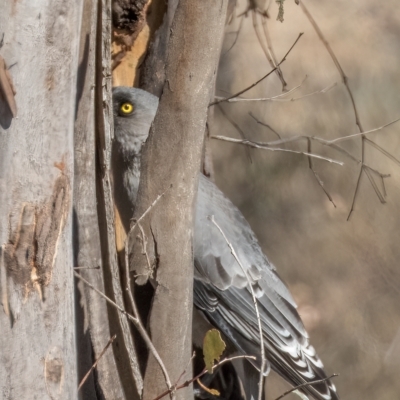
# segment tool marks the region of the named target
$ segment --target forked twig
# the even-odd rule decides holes
[[[333,199],[329,193],[324,186],[323,182],[322,181],[317,173],[314,168],[313,161],[311,157],[308,157],[309,161],[309,167],[313,173],[314,176],[317,182],[322,189],[325,194],[329,200],[333,205],[336,209],[336,205],[333,200]],[[311,139],[308,138],[307,143],[308,141],[308,152],[311,153]]]
[[[325,94],[330,90],[338,84],[336,82],[322,89],[317,90],[298,97],[286,98],[285,97],[292,92],[300,88],[304,81],[299,85],[286,92],[272,97],[256,98],[244,98],[240,97],[234,98],[227,100],[228,103],[237,102],[264,102],[268,101],[277,102],[292,102],[296,101],[312,96],[319,94]],[[223,99],[219,96],[215,96],[216,99]]]
[[[276,68],[276,73],[280,80],[282,84],[282,90],[284,91],[287,85],[287,84],[283,76],[283,75],[282,71],[273,58],[269,48],[264,43],[262,39],[261,33],[259,31],[259,25],[257,19],[257,14],[260,14],[255,10],[251,10],[253,23],[253,27],[259,43],[269,63],[272,68]],[[261,18],[266,18],[261,15]]]
[[[267,364],[266,355],[265,357],[264,339],[260,315],[258,307],[257,299],[249,276],[247,272],[243,266],[233,246],[229,241],[221,227],[217,223],[212,215],[209,219],[217,228],[220,232],[229,247],[232,254],[238,264],[242,270],[248,282],[254,304],[255,311],[257,318],[260,340],[260,344],[261,362],[259,383],[258,400],[262,400],[263,387],[264,375],[264,371]]]
[[[271,144],[262,142],[253,142],[255,141],[237,139],[223,136],[215,135],[217,136],[211,136],[212,139],[215,139],[230,142],[244,145],[260,149],[271,151],[278,151],[299,154],[318,159],[343,166],[344,164],[343,162],[339,161],[329,158],[314,154],[308,153],[308,152],[292,150],[288,149],[274,147],[273,148]]]
[[[212,106],[228,100],[232,98],[237,97],[248,91],[257,85],[265,79],[274,72],[275,72],[280,65],[285,61],[287,57],[295,46],[303,34],[304,33],[300,33],[297,38],[293,44],[278,64],[274,68],[261,78],[255,82],[251,85],[232,95],[227,98],[221,99],[213,102],[208,106]]]
[[[333,143],[349,139],[351,137],[361,136],[361,167],[359,172],[351,206],[347,219],[348,222],[353,212],[356,199],[359,190],[362,173],[368,171],[364,168],[365,162],[365,132],[361,124],[360,118],[353,94],[348,83],[348,78],[326,38],[324,36],[320,28],[308,10],[303,1],[299,1],[301,7],[304,13],[313,27],[319,38],[321,40],[333,61],[340,75],[351,102],[355,118],[355,122],[359,130],[359,133],[354,135],[350,135],[346,138],[339,138],[334,140]],[[380,201],[383,197],[376,185],[371,175],[367,175]]]
[[[230,32],[228,33],[236,34],[235,38],[232,44],[227,51],[224,52],[221,56],[221,58],[225,56],[226,54],[232,50],[232,48],[236,45],[239,35],[241,31],[244,19],[245,16],[243,14],[240,18],[240,21],[238,29],[236,32]]]
[[[217,106],[219,110],[228,122],[234,127],[241,137],[242,139],[246,140],[246,137],[243,131],[240,127],[234,120],[230,118],[228,114],[226,113],[221,104],[218,104]],[[246,155],[250,163],[252,163],[252,158],[250,152],[248,148],[246,148]]]

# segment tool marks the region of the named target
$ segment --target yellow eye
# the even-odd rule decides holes
[[[127,115],[132,113],[134,109],[133,105],[130,103],[124,103],[120,106],[120,110],[122,114]]]

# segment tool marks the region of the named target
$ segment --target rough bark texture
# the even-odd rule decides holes
[[[97,40],[102,40],[101,31],[101,24],[97,30],[98,18],[98,2],[93,0],[85,0],[81,31],[80,53],[76,102],[75,141],[74,219],[74,251],[75,265],[84,268],[77,271],[95,287],[104,293],[105,289],[97,204],[96,181],[95,120],[95,102],[96,46]],[[106,301],[97,293],[82,282],[77,280],[77,297],[76,301],[77,319],[78,375],[80,381],[101,353],[111,336],[116,330],[110,327],[109,318],[109,313],[117,314],[115,310],[109,310]],[[122,384],[112,349],[108,349],[102,357],[96,368],[96,372],[90,375],[80,392],[81,398],[86,400],[99,399],[121,399],[125,398]],[[114,346],[124,345],[119,335],[114,343]]]
[[[192,346],[191,335],[192,288],[193,282],[193,262],[192,245],[193,207],[204,139],[204,132],[208,106],[219,56],[226,13],[227,0],[216,3],[211,0],[199,2],[195,0],[183,0],[178,4],[172,25],[168,48],[168,55],[165,73],[166,78],[158,112],[148,140],[143,151],[141,179],[135,216],[139,218],[157,197],[164,192],[163,198],[150,212],[150,217],[142,221],[149,244],[147,252],[156,264],[156,287],[150,320],[150,330],[153,342],[166,366],[172,383],[176,381],[189,361]],[[145,376],[144,399],[151,400],[166,389],[165,380],[157,362],[150,356]],[[149,272],[141,245],[138,240],[134,249],[134,266],[139,274]],[[177,399],[192,399],[191,387],[176,392]]]
[[[11,119],[0,97],[0,244],[2,248],[0,263],[0,285],[2,305],[0,312],[0,391],[2,398],[29,399],[37,398],[66,399],[77,399],[77,373],[75,343],[72,228],[73,142],[79,35],[82,7],[81,2],[49,1],[44,0],[13,2],[0,0],[0,27],[5,34],[3,47],[0,51],[8,66],[15,63],[10,72],[17,92],[18,119]]]
[[[121,283],[122,282],[119,269],[114,228],[114,207],[110,177],[110,167],[111,149],[113,134],[113,126],[111,92],[111,0],[103,0],[101,4],[101,12],[97,27],[101,26],[101,33],[102,37],[98,39],[97,55],[96,78],[97,95],[96,102],[97,111],[96,112],[98,140],[98,155],[100,166],[98,186],[99,184],[98,210],[101,238],[101,243],[103,262],[103,269],[105,284],[105,293],[120,307],[124,309],[123,290]],[[125,397],[131,399],[137,399],[142,390],[143,382],[140,372],[135,348],[130,328],[130,324],[126,315],[116,311],[114,307],[109,307],[109,313],[111,334],[117,333],[118,342],[113,346],[114,355],[121,380]]]
[[[167,57],[167,48],[171,32],[171,28],[176,8],[178,4],[178,0],[170,0],[168,3],[168,7],[167,11],[164,15],[163,22],[154,35],[144,62],[140,69],[140,87],[159,97],[161,94],[165,79],[165,65]]]

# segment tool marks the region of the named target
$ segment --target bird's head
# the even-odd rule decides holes
[[[118,146],[118,152],[126,161],[136,156],[140,156],[142,146],[148,137],[149,131],[157,110],[159,101],[157,97],[141,89],[121,86],[113,88],[113,105],[115,141]]]

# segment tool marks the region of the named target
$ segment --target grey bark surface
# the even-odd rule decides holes
[[[100,19],[97,26],[101,28],[101,39],[99,36],[97,46],[96,87],[103,90],[97,90],[97,96],[96,100],[97,114],[98,155],[100,166],[100,175],[98,184],[100,192],[98,213],[99,217],[100,232],[102,232],[101,241],[105,287],[105,294],[115,302],[121,308],[125,310],[121,275],[119,269],[114,224],[114,206],[110,176],[110,167],[113,130],[111,91],[112,86],[111,75],[111,0],[102,0],[101,5]],[[136,351],[131,333],[130,326],[127,316],[114,308],[108,307],[109,311],[110,325],[112,329],[111,333],[117,333],[117,339],[113,346],[114,354],[125,397],[131,399],[138,399],[142,391],[143,385],[143,379],[140,372]]]
[[[93,0],[85,0],[84,5],[81,30],[80,51],[76,102],[75,141],[74,220],[74,265],[83,268],[77,271],[95,287],[104,293],[105,289],[97,204],[96,181],[95,93],[96,55],[96,44],[99,37],[101,41],[101,31],[97,31],[98,15],[98,2]],[[76,301],[77,319],[78,373],[79,381],[83,378],[94,362],[99,356],[112,335],[109,320],[109,312],[106,300],[82,282],[77,280],[77,297]],[[97,365],[95,374],[91,374],[80,391],[81,398],[86,400],[97,399],[124,399],[124,392],[112,348],[107,350]]]
[[[161,95],[165,80],[165,67],[167,55],[167,49],[171,32],[171,28],[176,8],[178,4],[178,0],[169,0],[167,11],[164,16],[163,22],[155,34],[152,42],[149,47],[148,53],[142,66],[140,69],[140,87],[149,92],[159,97]]]
[[[34,2],[12,2],[0,0],[0,25],[5,34],[3,47],[0,51],[8,66],[16,63],[10,70],[17,92],[15,99],[18,107],[18,118],[12,120],[0,95],[0,243],[2,247],[0,263],[0,286],[2,306],[0,310],[0,396],[5,399],[77,399],[77,368],[76,363],[72,236],[73,135],[74,129],[74,107],[78,60],[78,49],[82,7],[79,1],[72,2],[39,0]]]
[[[149,138],[144,147],[142,158],[142,170],[135,217],[139,218],[159,195],[164,193],[163,197],[142,222],[149,246],[146,250],[156,268],[155,275],[156,288],[150,318],[150,331],[152,340],[162,359],[173,383],[178,379],[191,357],[192,341],[191,337],[192,323],[193,259],[192,248],[193,212],[204,141],[204,133],[208,106],[218,62],[226,14],[227,0],[218,3],[208,0],[200,2],[193,0],[184,0],[179,3],[175,12],[169,42],[164,84],[160,104]],[[144,388],[144,400],[151,400],[166,389],[165,380],[157,361],[150,355],[145,375]],[[143,253],[142,242],[130,237],[134,244],[132,265],[138,275],[150,272]],[[186,400],[193,397],[192,387],[176,391],[176,398]],[[186,373],[191,374],[190,368]]]

